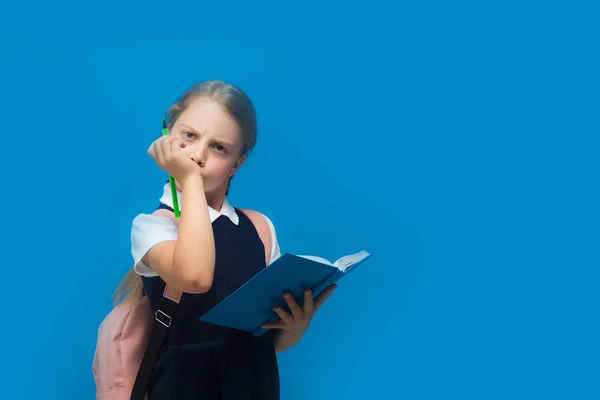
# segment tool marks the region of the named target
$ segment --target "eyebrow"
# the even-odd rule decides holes
[[[233,148],[234,146],[235,145],[227,141],[220,138],[216,138],[217,141],[221,144],[227,147]],[[183,123],[181,123],[181,126],[186,129],[188,129],[194,133],[199,134],[200,132],[200,130],[196,129],[193,127],[187,124]]]
[[[194,132],[195,133],[200,133],[200,130],[197,129],[191,126],[184,123],[181,123],[181,125],[182,127],[190,130]]]

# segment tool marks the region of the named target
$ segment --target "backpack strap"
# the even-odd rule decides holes
[[[181,296],[181,292],[166,285],[165,290],[155,317],[151,335],[141,362],[132,391],[130,400],[145,400],[148,384],[155,365],[162,349],[167,334],[171,326],[172,320],[176,312]],[[176,301],[170,299],[174,295]]]
[[[182,292],[167,284],[165,284],[164,292],[157,310],[154,316],[154,323],[151,335],[139,368],[130,398],[132,400],[145,400],[148,385],[153,370],[161,351],[167,334],[170,328],[182,296]],[[156,215],[166,216],[174,221],[177,225],[179,223],[169,211],[165,211],[157,210]],[[160,207],[162,210],[166,207]]]
[[[166,336],[171,326],[172,320],[175,315],[182,296],[182,292],[166,284],[159,307],[155,315],[155,319],[152,333],[139,368],[131,395],[131,400],[144,400],[146,395],[146,390],[155,364],[159,356]],[[265,259],[266,265],[269,265],[272,245],[272,239],[270,226],[265,216],[258,212],[246,209],[238,209],[246,215],[252,222],[265,248]],[[168,217],[178,225],[179,221],[172,215],[172,208],[162,203],[154,214]],[[168,211],[161,212],[163,209]]]

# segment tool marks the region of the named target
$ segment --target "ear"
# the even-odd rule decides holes
[[[230,177],[234,175],[244,162],[246,159],[246,155],[243,155],[235,162],[230,172]]]

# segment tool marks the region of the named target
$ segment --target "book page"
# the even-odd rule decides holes
[[[339,270],[344,271],[350,267],[363,260],[369,256],[370,254],[364,250],[360,251],[360,252],[342,257],[335,262],[334,266],[338,268]]]
[[[321,257],[316,256],[304,255],[298,255],[298,257],[301,257],[307,259],[324,264],[334,267],[336,266],[329,261]]]

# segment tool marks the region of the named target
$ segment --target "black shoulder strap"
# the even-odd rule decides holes
[[[171,300],[166,297],[162,296],[160,306],[155,314],[155,318],[152,333],[139,368],[131,395],[130,400],[144,400],[151,375],[166,338],[166,336],[170,328],[178,306],[178,303]]]
[[[168,332],[170,328],[178,307],[178,303],[168,298],[163,294],[158,310],[155,314],[155,318],[152,333],[141,362],[130,398],[132,400],[144,400],[145,398],[149,382],[155,365],[164,344]],[[164,204],[160,204],[158,208],[167,209],[173,212],[173,209]],[[175,298],[180,298],[181,293],[175,291]]]

